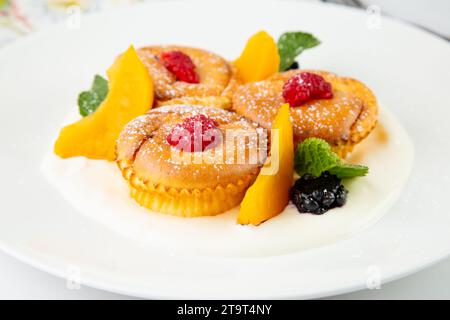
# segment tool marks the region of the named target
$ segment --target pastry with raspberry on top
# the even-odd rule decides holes
[[[258,123],[269,130],[279,107],[285,103],[290,103],[290,111],[294,129],[294,139],[296,143],[311,137],[316,137],[326,140],[341,157],[345,157],[352,149],[372,131],[377,123],[378,105],[374,94],[361,82],[352,78],[342,77],[332,73],[323,71],[297,70],[292,70],[276,74],[263,81],[249,83],[241,86],[235,91],[233,98],[233,109],[238,113]]]
[[[195,48],[178,46],[149,46],[138,49],[138,53],[141,59],[146,66],[153,80],[155,88],[155,106],[182,104],[191,104],[211,106],[227,109],[230,108],[233,89],[237,86],[238,82],[235,73],[235,69],[230,63],[220,56],[205,50]]]
[[[172,105],[153,109],[147,114],[140,116],[128,123],[121,133],[117,143],[117,162],[131,189],[131,196],[141,205],[151,210],[178,216],[192,217],[218,215],[240,204],[247,190],[256,178],[267,154],[261,147],[260,138],[265,136],[260,134],[261,130],[257,124],[233,112],[217,108],[183,105]],[[245,139],[227,140],[228,132],[237,133]],[[261,160],[257,157],[264,154]],[[258,156],[252,158],[250,154]]]

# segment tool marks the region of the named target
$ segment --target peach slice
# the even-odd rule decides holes
[[[273,38],[265,31],[260,31],[251,37],[248,41],[241,55],[234,63],[238,70],[238,74],[241,80],[246,83],[263,80],[278,72],[280,63],[280,59],[277,45]]]
[[[139,58],[134,48],[130,47],[126,52],[119,57],[107,72],[109,80],[109,92],[107,97],[95,112],[76,122],[63,128],[60,133],[54,147],[54,153],[63,158],[82,156],[92,159],[102,159],[111,161],[115,160],[115,144],[120,132],[126,123],[149,110],[153,103],[153,83],[147,69]]]
[[[254,183],[247,191],[241,205],[237,220],[238,224],[247,224],[258,225],[267,220],[281,213],[289,202],[289,191],[293,182],[293,162],[294,158],[293,129],[290,117],[289,104],[284,104],[278,111],[272,126],[272,136],[275,137],[272,141],[271,146],[271,155],[263,168]],[[270,173],[266,170],[270,160],[272,167],[278,165],[276,172]]]

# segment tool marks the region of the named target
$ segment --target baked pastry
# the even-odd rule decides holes
[[[238,82],[235,68],[231,64],[221,57],[213,53],[201,49],[178,46],[149,46],[138,49],[138,53],[141,59],[148,69],[150,74],[153,79],[155,87],[155,106],[182,104],[213,106],[226,109],[231,106],[232,93]]]
[[[221,109],[198,106],[174,105],[152,109],[148,114],[140,116],[128,123],[121,133],[117,143],[117,163],[131,189],[131,196],[141,205],[155,211],[186,217],[210,216],[224,212],[238,205],[243,198],[248,187],[253,183],[267,154],[257,161],[249,155],[252,151],[260,154],[260,139],[268,137],[261,135],[262,129],[255,123],[235,113]],[[202,128],[201,134],[205,137],[210,129],[214,134],[214,139],[202,139],[199,146],[194,144],[192,137],[186,138],[184,130],[193,133],[192,129],[198,126]],[[257,139],[247,138],[231,144],[224,134],[229,134],[230,130],[238,130],[242,136],[252,137]],[[224,156],[228,151],[228,155],[225,161]]]
[[[280,106],[285,103],[284,92],[285,84],[295,76],[304,73],[319,75],[331,86],[330,96],[322,99],[311,99],[298,106],[291,106],[290,110],[294,128],[294,139],[296,143],[310,137],[317,137],[326,140],[337,154],[343,157],[352,150],[354,146],[367,136],[373,129],[377,122],[378,107],[376,99],[372,92],[363,83],[351,78],[341,77],[329,72],[321,71],[293,70],[274,75],[263,81],[246,84],[239,87],[235,92],[233,98],[233,109],[240,114],[268,129],[270,129],[273,120]]]

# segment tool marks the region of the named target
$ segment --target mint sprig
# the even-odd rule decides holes
[[[298,145],[294,161],[295,170],[299,175],[310,174],[316,176],[320,176],[324,171],[328,171],[341,179],[353,178],[366,175],[368,172],[368,167],[359,165],[345,164],[332,150],[329,144],[324,140],[317,138],[308,138]]]
[[[102,77],[97,74],[94,79],[90,91],[85,91],[80,93],[78,99],[79,113],[84,117],[96,111],[97,109],[107,96],[109,90],[108,85],[108,81]]]
[[[328,170],[330,173],[336,175],[339,179],[344,179],[367,175],[369,170],[368,167],[360,165],[356,165],[346,164],[341,163],[341,164]]]
[[[286,70],[293,64],[295,60],[303,51],[307,49],[312,48],[320,44],[320,40],[319,40],[310,33],[300,32],[286,32],[280,36],[277,43],[280,59],[280,64],[279,71],[282,72]]]

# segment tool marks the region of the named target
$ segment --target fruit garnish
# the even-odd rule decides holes
[[[166,68],[172,73],[176,76],[177,80],[189,83],[199,83],[200,81],[199,75],[197,74],[195,65],[190,57],[184,53],[180,51],[170,51],[168,52],[163,52],[161,55],[161,60]]]
[[[200,114],[186,119],[181,123],[175,126],[167,137],[167,142],[172,146],[180,150],[191,152],[198,152],[206,150],[204,149],[215,147],[221,140],[221,133],[218,128],[219,124],[214,120],[202,114]]]
[[[107,96],[109,90],[108,85],[108,81],[102,77],[98,75],[96,75],[93,82],[90,91],[84,91],[79,94],[78,101],[79,110],[80,114],[84,117],[92,113],[97,110],[97,109]]]
[[[341,207],[345,204],[348,191],[341,184],[341,180],[337,177],[327,172],[324,172],[318,177],[306,174],[296,181],[290,192],[290,196],[292,201],[300,213],[311,213],[319,215],[324,213],[329,210],[336,207]]]
[[[277,46],[273,38],[265,31],[260,31],[251,37],[248,41],[243,51],[238,59],[234,63],[237,68],[239,76],[244,83],[245,83],[263,80],[279,71],[280,59]]]
[[[324,140],[317,138],[308,138],[298,145],[295,155],[294,162],[296,172],[300,175],[310,174],[317,177],[326,171],[336,176],[340,179],[352,178],[360,176],[365,176],[368,172],[368,167],[359,165],[346,164],[333,152],[329,144]]]
[[[130,47],[124,54],[119,57],[108,71],[110,88],[107,97],[95,112],[74,123],[63,128],[60,133],[54,147],[54,152],[62,158],[81,156],[93,159],[101,159],[113,161],[115,157],[115,146],[116,140],[124,125],[134,118],[146,112],[153,105],[153,83],[147,69],[139,58],[134,48]]]
[[[293,136],[293,129],[290,117],[289,104],[284,104],[278,111],[272,126],[272,130],[277,130],[278,135],[275,140],[271,141],[271,159],[266,162],[265,167],[269,162],[278,164],[278,170],[273,174],[269,175],[263,174],[264,167],[253,184],[247,191],[241,205],[237,220],[238,224],[248,224],[257,225],[281,213],[289,202],[289,191],[292,185],[293,179],[293,159],[294,155]]]
[[[325,80],[322,76],[313,73],[307,72],[302,72],[295,75],[288,80],[284,85],[282,94],[285,102],[289,103],[291,107],[299,106],[304,103],[312,99],[331,99],[333,96],[331,84]]]
[[[320,44],[320,41],[311,34],[302,32],[286,32],[280,36],[277,43],[280,59],[279,71],[282,72],[287,70],[291,68],[296,59],[303,51],[307,49],[312,48]]]

